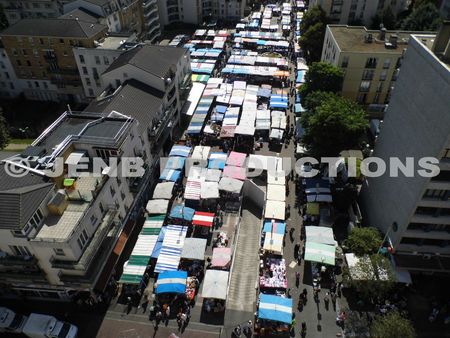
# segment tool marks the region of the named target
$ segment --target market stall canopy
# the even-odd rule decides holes
[[[333,229],[328,227],[316,226],[305,226],[306,236],[306,241],[307,241],[325,244],[335,246],[336,242],[334,238]]]
[[[308,204],[307,202],[306,213],[307,215],[316,216],[318,216],[320,213],[320,207],[319,203],[309,202]]]
[[[284,171],[269,171],[267,177],[267,183],[270,184],[286,186],[286,176]]]
[[[244,182],[239,180],[228,177],[222,177],[219,183],[219,190],[222,190],[228,192],[235,193],[239,194],[241,192],[243,185]]]
[[[265,218],[283,220],[284,222],[285,218],[285,213],[286,203],[281,201],[266,200],[265,214]]]
[[[201,187],[202,181],[199,179],[193,179],[189,178],[186,183],[184,194],[184,198],[187,200],[200,200],[201,196]]]
[[[222,175],[222,171],[218,169],[207,169],[205,180],[209,182],[219,182]]]
[[[191,151],[191,147],[184,146],[180,145],[174,145],[171,150],[169,154],[169,157],[175,156],[188,157]]]
[[[141,231],[141,234],[150,235],[159,235],[159,234],[164,223],[165,217],[165,215],[159,215],[155,216],[148,216],[144,222],[144,224]]]
[[[268,184],[267,187],[267,199],[270,200],[278,201],[282,201],[282,202],[286,200],[286,189],[284,185],[278,185]]]
[[[188,221],[192,221],[195,211],[194,209],[187,207],[183,205],[178,205],[173,207],[170,213],[170,217],[173,218],[182,219]]]
[[[206,163],[210,153],[211,149],[211,147],[207,146],[196,146],[193,151],[191,157],[192,160],[196,160]],[[203,165],[206,166],[206,165],[207,164]]]
[[[308,194],[307,197],[307,202],[317,202],[328,203],[332,203],[332,195],[330,194]]]
[[[196,260],[204,260],[204,257],[207,243],[207,239],[201,238],[187,238],[186,237],[181,255],[182,260],[183,259]]]
[[[188,179],[192,179],[203,180],[207,173],[207,169],[202,167],[196,166],[191,166],[187,174]]]
[[[311,261],[335,266],[335,252],[336,250],[334,245],[330,245],[306,241],[305,248],[305,254],[304,261]]]
[[[173,194],[174,182],[161,182],[163,183],[158,183],[155,188],[153,194],[153,198],[157,198],[170,200],[172,198]]]
[[[212,257],[211,262],[211,266],[216,267],[227,267],[231,262],[231,248],[214,248]]]
[[[157,280],[156,294],[167,293],[173,293],[184,294],[186,291],[187,271],[166,271],[160,273]]]
[[[274,220],[265,220],[263,230],[263,232],[268,233],[272,232],[273,233],[282,234],[284,235],[285,234],[286,224],[285,222],[278,222]]]
[[[146,210],[148,214],[164,214],[166,213],[168,208],[169,202],[168,200],[160,199],[153,199],[155,200],[150,200],[148,201],[146,206]]]
[[[241,120],[241,124],[238,125],[235,130],[235,134],[253,136],[255,133],[255,127],[250,125],[243,125]]]
[[[172,157],[169,157],[164,168],[164,169],[168,169],[181,170],[184,166],[185,162],[185,158],[183,157],[176,156]]]
[[[226,163],[228,165],[242,167],[244,166],[247,155],[248,154],[232,151],[228,157]]]
[[[250,153],[247,164],[247,168],[252,169],[267,170],[269,173],[277,171],[277,167],[278,168],[282,167],[282,158],[271,156],[251,154]]]
[[[223,153],[213,152],[215,153],[211,153],[209,158],[208,169],[223,169],[225,165],[227,158],[227,154]]]
[[[219,192],[219,186],[218,182],[202,182],[201,185],[201,199],[216,199],[220,197]]]
[[[214,222],[214,218],[215,214],[213,213],[204,212],[196,211],[193,218],[192,224],[195,225],[207,227],[212,227],[212,226]]]
[[[157,273],[165,271],[174,271],[178,270],[182,249],[184,245],[184,241],[186,237],[187,230],[188,226],[172,225],[167,225],[164,237],[159,253],[155,267],[155,272]],[[153,258],[153,252],[152,255]]]
[[[205,276],[203,282],[203,286],[201,294],[203,298],[209,298],[225,300],[227,299],[227,291],[228,287],[229,271],[213,270],[206,270]]]
[[[244,181],[246,178],[246,168],[237,166],[227,165],[226,165],[223,172],[223,176]]]
[[[293,303],[292,298],[286,298],[279,296],[264,294],[260,294],[260,299],[258,311],[258,318],[268,320],[280,322],[288,324],[292,324],[292,305]]]
[[[270,135],[268,136],[272,139],[281,140],[283,138],[284,130],[274,128],[270,130]]]
[[[266,233],[264,241],[263,249],[278,254],[282,254],[283,250],[283,243],[284,233],[282,234],[270,232]]]
[[[159,178],[161,180],[165,180],[175,182],[179,179],[181,175],[181,171],[177,170],[169,169],[164,169]]]
[[[145,266],[141,265],[136,265],[128,264],[128,261],[124,263],[123,268],[123,272],[121,277],[119,281],[120,283],[133,284],[138,284],[140,283],[145,272],[147,267],[147,263]]]

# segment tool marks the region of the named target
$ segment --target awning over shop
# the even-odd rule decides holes
[[[216,199],[220,197],[219,192],[219,187],[218,182],[202,182],[201,187],[201,199]]]
[[[267,199],[270,200],[278,201],[282,201],[282,202],[286,200],[286,190],[285,186],[281,185],[277,185],[269,184],[267,186]]]
[[[169,154],[169,157],[175,156],[188,157],[191,151],[191,147],[184,146],[180,145],[174,145],[171,150]]]
[[[153,199],[155,200],[150,200],[148,201],[146,206],[146,210],[148,214],[165,214],[167,211],[169,202],[168,200],[160,199]]]
[[[228,267],[231,262],[231,248],[214,248],[212,257],[211,262],[211,266],[216,267]]]
[[[207,243],[207,239],[201,238],[187,238],[186,237],[181,255],[182,260],[183,259],[196,260],[204,260],[204,257]]]
[[[286,224],[285,222],[277,222],[274,220],[265,220],[263,230],[263,232],[268,233],[275,233],[284,235],[285,234]]]
[[[223,172],[223,176],[244,181],[246,178],[246,168],[237,166],[230,165],[226,165]]]
[[[174,185],[176,183],[172,182],[161,182],[163,183],[158,183],[155,188],[153,194],[153,198],[157,198],[170,200],[172,197]]]
[[[206,270],[205,276],[203,281],[202,296],[204,298],[209,298],[225,300],[227,299],[227,291],[228,287],[229,271],[213,270]]]
[[[311,261],[335,266],[335,252],[336,250],[334,245],[330,245],[306,241],[305,248],[305,258],[304,256],[305,261]]]
[[[209,182],[219,182],[222,175],[222,171],[218,169],[207,169],[205,180]]]
[[[258,311],[258,318],[268,320],[280,322],[288,324],[292,324],[292,305],[293,303],[292,298],[286,298],[279,296],[264,294],[260,294],[260,299]]]
[[[227,158],[227,154],[223,153],[211,153],[209,159],[208,164],[208,168],[211,169],[222,169],[226,166],[225,165]]]
[[[160,273],[157,280],[157,285],[155,293],[157,294],[166,293],[175,293],[182,294],[186,292],[187,271],[166,271]]]
[[[283,250],[283,243],[284,233],[282,234],[270,232],[266,233],[264,241],[263,249],[269,251],[273,252],[277,254],[282,254]]]
[[[265,214],[265,218],[283,220],[284,222],[285,218],[285,213],[286,203],[281,201],[266,200]]]
[[[318,216],[320,213],[320,208],[319,203],[309,202],[311,203],[307,203],[306,214],[309,215],[314,216]]]
[[[331,245],[335,246],[336,242],[334,238],[333,229],[328,227],[316,226],[305,226],[306,236],[306,241],[314,242],[324,244]]]
[[[212,227],[214,220],[214,213],[202,212],[196,211],[193,217],[192,224],[195,225],[203,226],[208,227]]]
[[[244,166],[247,155],[244,153],[243,153],[232,151],[228,157],[226,164],[229,165],[233,166],[242,167]]]
[[[163,180],[175,182],[179,179],[181,175],[181,171],[177,170],[169,169],[164,169],[159,178],[161,180]]]
[[[170,213],[170,217],[173,218],[182,219],[186,221],[192,221],[195,211],[194,209],[187,207],[183,205],[178,205],[173,207]]]
[[[168,225],[159,255],[154,271],[157,273],[165,271],[174,271],[178,269],[179,264],[182,250],[187,231],[187,226],[172,225]]]
[[[200,200],[201,190],[201,180],[197,179],[188,179],[186,183],[186,185],[184,193],[184,198],[188,200]]]

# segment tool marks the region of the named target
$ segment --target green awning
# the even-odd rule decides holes
[[[143,228],[140,233],[142,235],[158,235],[160,233],[161,229],[159,228]]]
[[[124,274],[122,274],[121,279],[120,277],[119,283],[132,284],[138,284],[141,282],[142,276],[142,275]]]
[[[63,183],[65,187],[72,187],[75,182],[75,179],[69,178],[65,178]]]
[[[151,256],[131,255],[128,261],[129,266],[130,265],[145,266],[147,266]]]
[[[305,252],[304,261],[311,261],[325,264],[330,265],[335,265],[335,246],[333,245],[321,244],[323,243],[310,242],[309,243],[307,239],[305,246]]]
[[[310,202],[308,203],[307,204],[306,212],[308,215],[312,215],[315,216],[320,215],[319,204],[320,203]]]

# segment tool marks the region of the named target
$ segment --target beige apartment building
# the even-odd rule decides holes
[[[362,26],[328,25],[324,41],[321,60],[332,64],[340,68],[345,72],[342,91],[343,96],[365,105],[374,104],[387,104],[398,75],[404,53],[411,35],[419,32],[388,31],[384,28],[380,30],[368,30]]]
[[[71,101],[80,102],[84,100],[83,88],[73,51],[74,47],[94,48],[105,37],[108,26],[76,19],[23,19],[1,32],[0,36],[6,52],[18,79],[25,80],[26,84],[24,91],[25,96],[29,99],[47,101]]]

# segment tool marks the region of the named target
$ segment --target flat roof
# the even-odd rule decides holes
[[[443,57],[442,53],[436,53],[433,49],[436,38],[436,35],[429,35],[413,34],[415,39],[423,45],[428,51],[434,55],[445,65],[450,69],[450,61],[447,59]]]
[[[353,52],[370,53],[379,52],[395,54],[401,54],[406,46],[412,34],[425,33],[425,32],[402,31],[386,30],[385,41],[379,39],[380,30],[369,30],[362,26],[332,25],[328,25],[329,28],[333,36],[342,52]],[[397,48],[386,48],[385,42],[389,42],[389,37],[394,34],[398,36],[397,42],[398,46]],[[368,34],[372,34],[372,42],[370,43],[365,42],[366,36]]]

